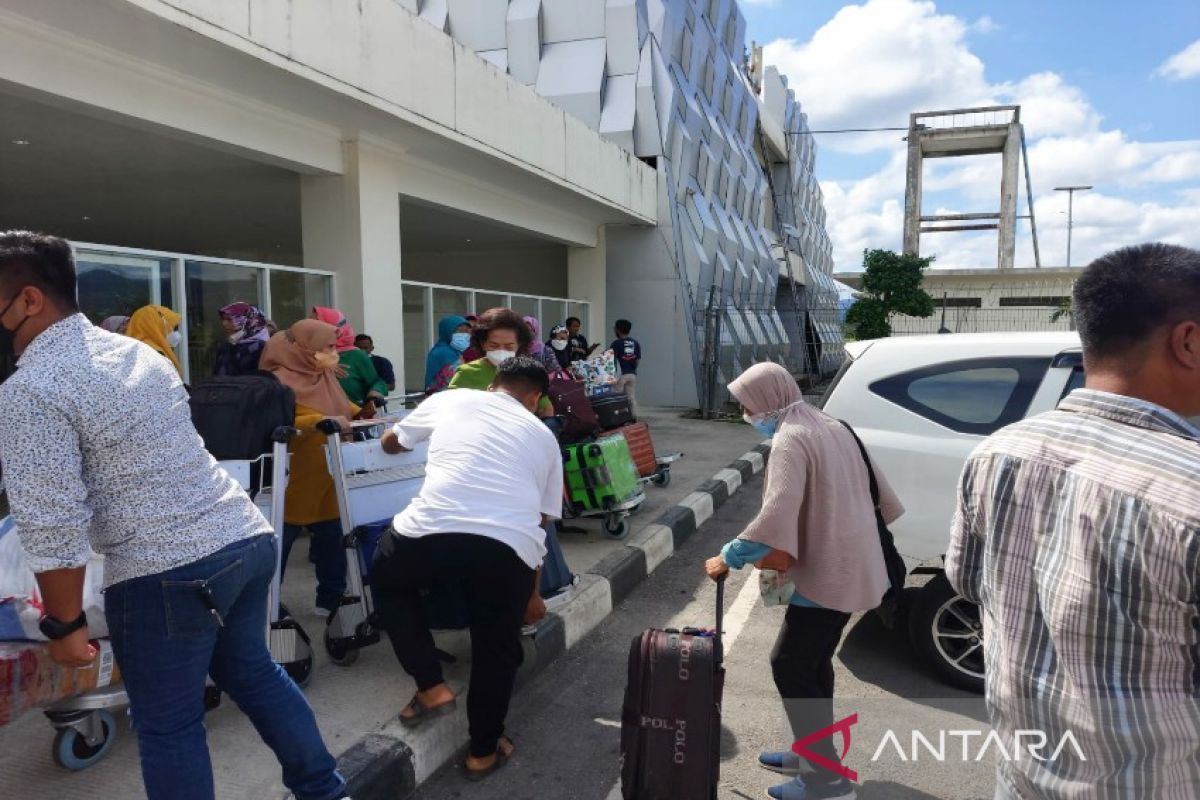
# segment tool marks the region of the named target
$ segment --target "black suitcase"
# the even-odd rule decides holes
[[[628,397],[620,393],[614,393],[603,396],[592,398],[591,405],[599,422],[601,430],[608,431],[636,421]]]
[[[716,800],[720,766],[720,710],[724,679],[721,639],[724,578],[717,583],[717,622],[715,636],[690,628],[681,631],[649,629],[633,640],[628,661],[628,676],[622,715],[621,750],[622,792],[624,800]]]
[[[273,434],[277,428],[293,426],[295,421],[295,400],[293,391],[268,372],[261,371],[249,375],[217,377],[192,387],[190,402],[192,421],[206,448],[218,460],[251,460],[271,451]]]

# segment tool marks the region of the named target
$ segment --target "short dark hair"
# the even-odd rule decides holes
[[[373,341],[372,337],[370,335],[363,333],[356,334],[355,341],[356,346],[360,342],[364,340]]]
[[[528,349],[532,341],[532,334],[522,317],[514,311],[508,308],[492,308],[480,314],[472,332],[472,342],[476,349],[483,351],[485,343],[489,333],[494,330],[511,330],[515,332],[518,340],[520,354],[524,354]]]
[[[1086,267],[1076,282],[1073,291],[1073,312],[1086,357],[1100,360],[1123,356],[1164,326],[1172,326],[1186,319],[1200,320],[1200,251],[1162,243],[1148,243],[1116,250],[1098,258]]]
[[[493,386],[507,388],[524,392],[536,391],[541,395],[547,394],[549,390],[549,375],[544,365],[538,360],[528,356],[517,356],[506,361],[498,367],[496,376],[493,381]]]
[[[563,326],[569,327],[573,323],[578,323],[582,326],[582,321],[577,317],[571,316],[566,319]]]
[[[78,311],[75,264],[70,244],[63,238],[22,230],[0,232],[0,290],[9,297],[26,286],[33,286],[39,289],[61,310]]]
[[[631,332],[632,328],[631,322],[625,319],[619,319],[614,323],[614,328],[621,336],[626,336]]]

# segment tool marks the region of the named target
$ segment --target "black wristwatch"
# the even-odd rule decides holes
[[[86,627],[87,623],[86,613],[82,612],[75,620],[65,623],[49,615],[42,617],[39,623],[40,632],[51,640],[60,640],[80,629]]]

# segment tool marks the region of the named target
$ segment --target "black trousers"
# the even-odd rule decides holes
[[[371,572],[381,623],[404,670],[413,677],[422,692],[443,682],[442,667],[422,608],[421,592],[429,589],[434,580],[452,579],[461,583],[470,621],[472,656],[467,706],[472,756],[481,757],[495,753],[504,726],[515,678],[523,657],[520,636],[525,611],[533,589],[535,573],[508,545],[484,536],[468,534],[436,534],[414,539],[390,532],[383,537],[375,554]]]
[[[775,683],[782,699],[796,741],[833,724],[834,675],[832,661],[850,614],[833,610],[789,605],[785,616],[785,620],[771,653],[771,665]],[[801,763],[803,778],[806,782],[829,782],[840,776],[803,758]],[[811,751],[837,764],[840,760],[835,741],[840,745],[840,737],[835,734],[809,745]]]

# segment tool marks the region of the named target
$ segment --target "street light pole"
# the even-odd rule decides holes
[[[1069,186],[1055,187],[1055,191],[1066,191],[1068,194],[1068,233],[1066,267],[1071,267],[1071,251],[1073,224],[1073,194],[1077,191],[1089,190],[1093,188],[1091,185],[1075,185]]]

